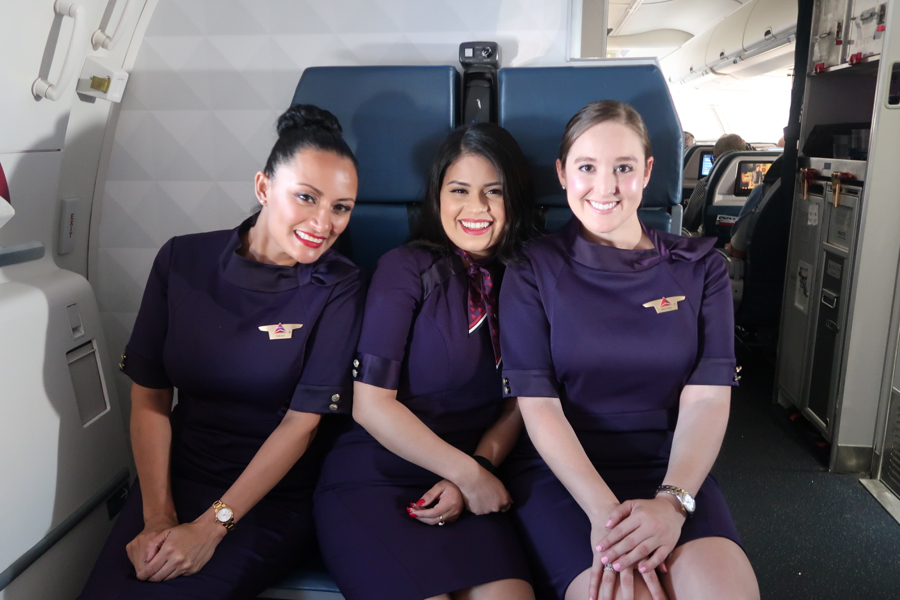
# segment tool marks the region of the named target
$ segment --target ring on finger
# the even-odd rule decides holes
[[[507,504],[500,508],[500,512],[506,512],[510,509],[510,505],[508,504]]]
[[[439,526],[443,526],[445,523],[443,516],[444,515],[440,515],[438,524]]]
[[[605,565],[604,566],[604,571],[611,571],[615,572],[615,569],[612,563],[610,563]]]

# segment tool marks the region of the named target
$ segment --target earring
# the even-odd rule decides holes
[[[645,183],[643,187],[644,188],[646,188],[648,184],[649,183]]]
[[[566,190],[566,186],[564,185],[560,186],[563,188],[561,189],[565,191]]]

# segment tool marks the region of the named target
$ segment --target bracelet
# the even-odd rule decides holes
[[[494,476],[496,473],[496,468],[490,460],[483,456],[477,455],[473,455],[472,458],[482,467]]]

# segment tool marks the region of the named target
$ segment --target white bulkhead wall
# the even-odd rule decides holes
[[[90,278],[97,292],[110,349],[115,353],[127,343],[153,259],[159,247],[173,235],[235,227],[255,205],[252,183],[256,171],[261,169],[275,139],[274,121],[289,105],[303,68],[324,65],[427,65],[456,64],[459,42],[488,39],[500,43],[503,66],[565,65],[568,0],[270,0],[218,0],[214,2],[158,1],[135,61],[119,113],[101,197],[96,198],[92,230]],[[128,398],[129,379],[116,376],[120,396]]]

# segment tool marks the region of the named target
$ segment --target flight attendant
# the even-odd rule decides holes
[[[477,598],[504,600],[533,598],[526,563],[507,511],[514,500],[494,473],[521,431],[521,418],[514,400],[502,401],[497,296],[505,265],[514,260],[524,239],[532,233],[532,188],[524,157],[511,135],[494,124],[476,124],[457,129],[443,142],[431,166],[419,224],[411,243],[385,254],[379,261],[367,297],[363,327],[354,367],[354,424],[338,438],[324,465],[314,504],[316,525],[325,562],[347,600],[407,600]]]
[[[528,261],[508,268],[501,296],[501,343],[506,396],[518,397],[528,434],[507,462],[507,487],[517,502],[513,511],[538,571],[534,574],[551,597],[568,600],[590,598],[759,599],[756,580],[721,492],[710,471],[720,447],[728,419],[731,388],[737,381],[733,342],[732,295],[724,263],[713,247],[713,239],[683,238],[643,227],[636,214],[654,165],[648,133],[639,113],[624,103],[605,101],[588,104],[570,120],[563,137],[556,171],[575,217],[560,231],[540,239],[524,250]]]
[[[132,381],[131,437],[138,479],[81,596],[85,600],[123,599],[239,599],[255,597],[294,565],[314,539],[310,499],[321,460],[323,431],[336,413],[350,412],[350,365],[361,322],[361,281],[358,268],[330,248],[347,226],[357,191],[357,162],[342,136],[336,117],[311,105],[294,106],[278,119],[278,138],[263,172],[256,173],[255,192],[262,209],[233,230],[174,237],[162,247],[153,266],[122,367]],[[177,403],[173,406],[173,387],[178,389]]]

